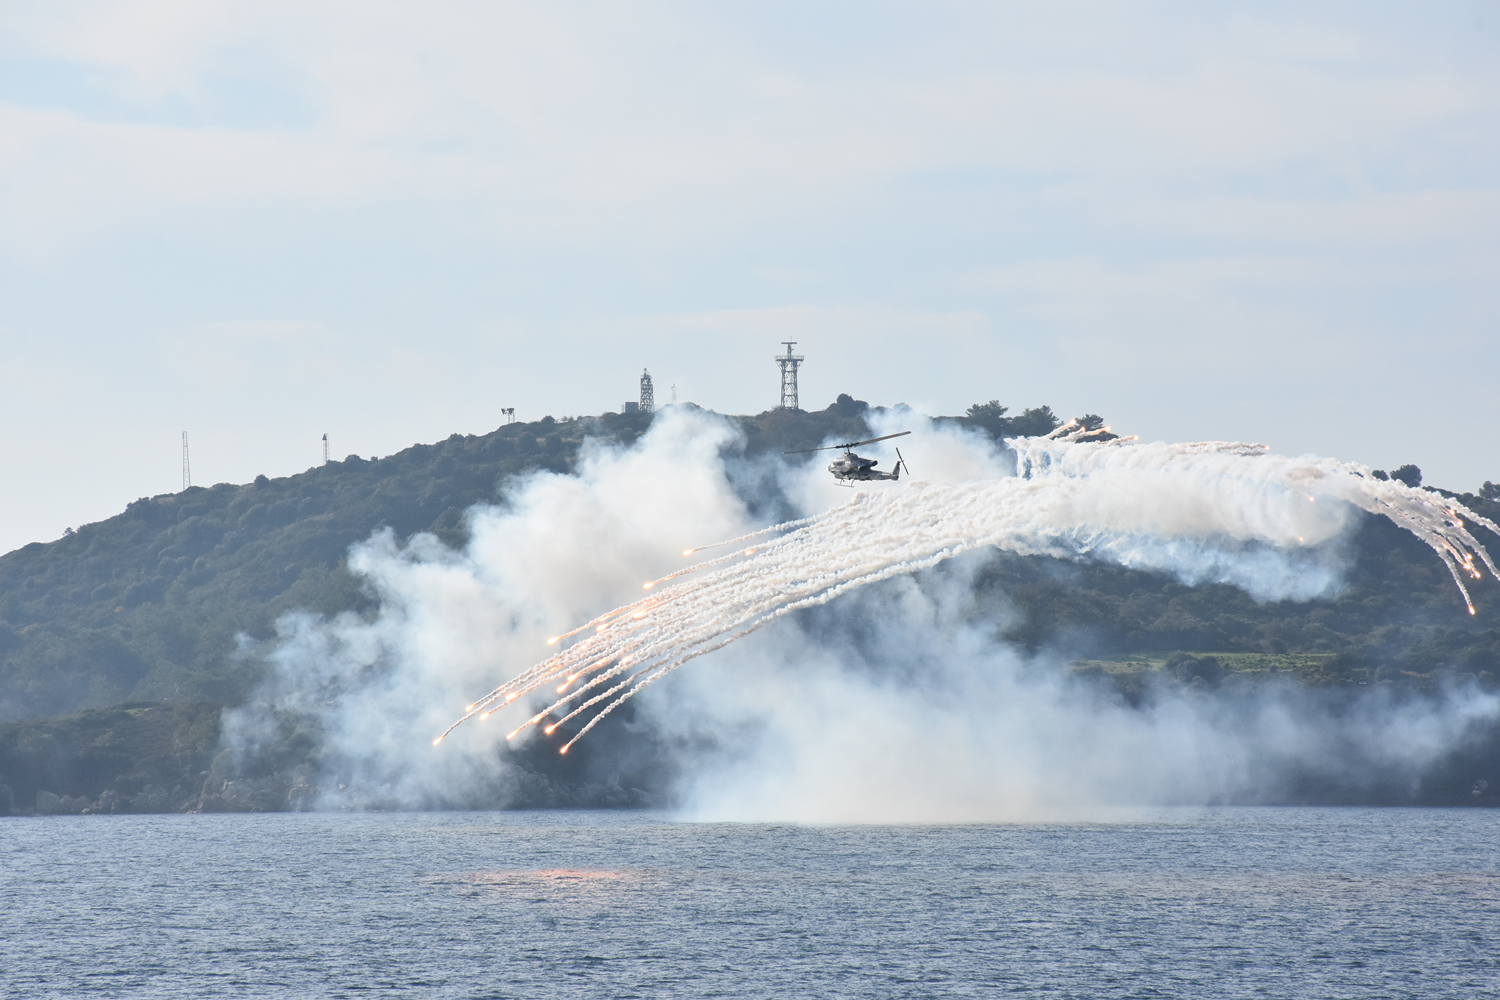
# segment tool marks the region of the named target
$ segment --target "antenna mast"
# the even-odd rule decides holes
[[[329,444],[328,433],[323,433],[322,438],[323,464],[328,464],[330,456],[329,455]]]
[[[639,410],[644,413],[650,413],[654,411],[654,392],[652,380],[648,370],[644,369],[640,381]]]
[[[781,370],[781,393],[780,408],[799,410],[798,389],[798,369],[805,356],[792,354],[792,348],[796,342],[782,342],[788,349],[786,354],[775,358]]]
[[[182,431],[182,488],[184,491],[191,487],[191,481],[188,440],[188,435],[186,431]]]

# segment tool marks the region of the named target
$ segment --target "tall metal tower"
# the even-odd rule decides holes
[[[796,342],[782,342],[788,349],[786,354],[775,358],[781,370],[781,393],[780,408],[799,410],[798,389],[798,369],[805,356],[792,354],[792,348]]]
[[[187,431],[182,431],[182,489],[185,490],[191,487],[191,480],[189,454],[188,438]]]
[[[678,400],[676,383],[671,383],[671,401],[674,405]]]
[[[327,433],[323,433],[322,438],[323,464],[327,465],[330,459],[329,450],[329,441]]]
[[[654,393],[652,380],[648,370],[644,369],[640,381],[640,387],[639,408],[640,412],[649,413],[654,412]]]
[[[506,407],[499,410],[505,417],[504,423],[506,426],[515,422],[515,407]]]

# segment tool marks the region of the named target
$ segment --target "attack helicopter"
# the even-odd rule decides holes
[[[817,448],[783,452],[787,455],[809,453],[826,450],[843,450],[845,454],[828,465],[828,471],[833,474],[836,484],[852,488],[855,481],[898,481],[903,468],[911,475],[898,449],[896,449],[897,459],[892,471],[888,473],[874,470],[879,460],[866,459],[854,453],[852,448],[911,434],[910,430],[861,441],[839,444]]]

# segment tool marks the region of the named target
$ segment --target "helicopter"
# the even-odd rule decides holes
[[[861,441],[840,444],[811,449],[782,452],[787,455],[841,449],[846,453],[828,465],[828,470],[833,474],[836,484],[852,488],[854,481],[898,481],[903,468],[911,475],[898,449],[896,449],[897,461],[892,471],[888,473],[874,470],[879,460],[866,459],[854,453],[852,448],[911,434],[910,430]]]

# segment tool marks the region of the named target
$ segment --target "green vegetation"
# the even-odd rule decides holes
[[[370,598],[345,566],[348,547],[387,527],[401,539],[426,531],[457,547],[466,539],[465,512],[476,503],[500,501],[512,480],[540,470],[567,472],[574,467],[584,437],[629,446],[650,426],[650,414],[609,415],[508,425],[484,435],[456,436],[376,460],[354,456],[274,481],[262,475],[249,485],[222,484],[136,500],[115,518],[83,526],[52,543],[33,543],[0,557],[0,720],[62,714],[129,700],[234,703],[244,699],[260,679],[259,664],[237,655],[238,636],[269,639],[278,616],[297,607],[323,614],[369,610]],[[868,404],[845,397],[819,413],[773,410],[758,416],[736,418],[751,456],[819,445],[828,437],[868,436]],[[754,508],[775,511],[776,497],[746,496]]]
[[[629,445],[649,427],[651,414],[609,415],[508,425],[484,435],[455,436],[377,460],[354,456],[292,476],[142,498],[114,518],[0,556],[0,721],[0,742],[0,812],[283,808],[296,805],[318,761],[319,734],[303,720],[286,719],[274,753],[252,774],[219,747],[219,709],[245,701],[261,678],[260,660],[239,654],[242,638],[268,639],[280,614],[301,607],[326,615],[373,611],[373,599],[346,567],[348,547],[385,527],[402,539],[427,531],[456,547],[466,540],[465,511],[478,502],[501,502],[519,476],[575,468],[584,439]],[[995,554],[977,577],[978,607],[991,609],[1000,639],[1076,662],[1074,670],[1112,683],[1127,700],[1140,699],[1158,684],[1221,689],[1276,681],[1350,692],[1375,685],[1417,693],[1455,682],[1494,688],[1500,675],[1500,588],[1486,579],[1474,593],[1484,612],[1471,619],[1440,562],[1421,542],[1383,519],[1369,517],[1350,541],[1352,564],[1344,591],[1327,600],[1260,604],[1228,585],[1187,587],[1166,576],[1103,565]],[[733,419],[743,433],[746,460],[870,435],[870,405],[843,394],[822,412],[774,411]],[[537,759],[529,772],[530,804],[641,803],[644,793],[609,776],[590,776],[595,792],[578,791],[588,751],[567,762]],[[993,399],[943,421],[1000,437],[1048,432],[1061,423],[1047,406],[1015,414]],[[762,478],[748,474],[740,488],[752,511],[770,521],[788,513],[784,499]],[[1500,487],[1486,482],[1478,495],[1457,495],[1461,502],[1500,521]],[[1420,483],[1420,469],[1403,465],[1392,477]],[[1500,538],[1481,539],[1500,554]]]
[[[989,433],[997,439],[1020,436],[1039,436],[1047,434],[1058,427],[1062,422],[1048,406],[1032,407],[1013,417],[1005,417],[1010,408],[993,399],[986,403],[976,404],[968,408],[963,422]],[[1103,425],[1103,420],[1093,418],[1096,422],[1090,425],[1091,430]]]
[[[1470,617],[1445,568],[1425,544],[1383,518],[1365,517],[1350,542],[1352,559],[1342,592],[1323,600],[1258,603],[1241,590],[1227,585],[1186,586],[1167,576],[1093,563],[1069,563],[997,553],[979,576],[978,589],[1000,595],[1013,606],[1015,617],[1003,630],[1003,637],[1033,650],[1064,648],[1080,659],[1113,663],[1162,662],[1175,651],[1214,655],[1227,672],[1248,677],[1292,674],[1311,684],[1357,686],[1384,683],[1427,690],[1452,680],[1490,687],[1500,683],[1500,586],[1488,578],[1475,585],[1474,596],[1490,612]],[[1500,505],[1468,494],[1457,499],[1493,519],[1500,515]],[[1500,540],[1484,532],[1482,539],[1492,551],[1500,551]],[[1267,660],[1267,656],[1298,656],[1294,670],[1290,661]]]
[[[1171,654],[1152,656],[1148,654],[1128,654],[1116,660],[1076,660],[1072,669],[1085,674],[1096,669],[1110,675],[1127,675],[1148,672],[1157,674],[1160,678],[1181,681],[1201,677],[1221,680],[1226,677],[1259,678],[1281,677],[1294,678],[1304,683],[1318,683],[1327,677],[1326,669],[1334,658],[1333,654],[1253,653],[1231,652],[1201,653],[1195,656],[1178,651]],[[1190,662],[1191,668],[1183,669]]]
[[[505,480],[536,470],[568,471],[586,434],[629,443],[645,429],[650,417],[609,416],[588,421],[517,423],[483,436],[453,436],[438,444],[416,446],[377,461],[353,456],[293,476],[238,486],[223,484],[137,500],[115,518],[82,527],[54,543],[34,543],[0,558],[0,718],[26,718],[133,700],[233,703],[244,698],[259,678],[255,665],[236,656],[237,635],[268,639],[277,616],[298,606],[326,614],[366,608],[370,600],[344,563],[350,546],[386,526],[403,538],[424,530],[456,545],[464,540],[464,511],[476,503],[495,499]]]
[[[221,706],[210,704],[127,703],[104,709],[92,709],[58,718],[0,725],[0,770],[9,784],[0,785],[0,814],[33,809],[46,813],[87,812],[168,812],[202,807],[203,788],[219,748]]]

